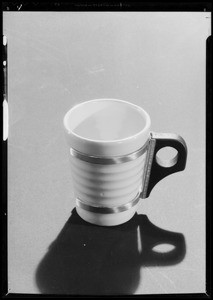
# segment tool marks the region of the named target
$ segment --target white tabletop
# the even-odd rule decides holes
[[[210,34],[210,13],[204,12],[176,13],[120,12],[3,12],[3,33],[8,37],[8,74],[9,128],[8,151],[8,274],[9,292],[18,293],[103,294],[109,293],[124,294],[205,293],[205,69],[206,39]],[[186,141],[188,148],[188,157],[186,169],[182,172],[171,175],[157,184],[148,199],[142,200],[137,215],[129,222],[118,227],[108,228],[89,225],[76,216],[71,177],[68,148],[63,133],[62,119],[67,110],[73,105],[86,100],[109,97],[126,100],[143,107],[151,116],[153,132],[171,132],[180,134]],[[170,253],[162,246],[158,253],[152,250],[155,245],[167,243],[175,247]]]

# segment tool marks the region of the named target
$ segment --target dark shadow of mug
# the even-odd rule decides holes
[[[47,253],[42,260],[39,265],[36,272],[36,282],[39,289],[42,294],[81,295],[133,295],[141,281],[141,274],[140,269],[144,266],[165,266],[177,264],[182,261],[185,255],[186,251],[185,239],[183,234],[167,231],[159,228],[151,223],[146,215],[141,215],[135,214],[131,220],[124,224],[113,227],[103,227],[90,224],[81,219],[78,215],[74,208],[71,215],[56,239],[50,246]],[[173,247],[170,251],[159,252],[155,250],[158,246],[167,244]]]

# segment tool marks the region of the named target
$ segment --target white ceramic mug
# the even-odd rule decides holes
[[[114,99],[97,99],[81,103],[71,108],[66,114],[63,121],[67,140],[69,146],[72,177],[76,202],[76,209],[81,218],[91,223],[104,226],[110,226],[122,224],[132,218],[136,211],[139,203],[139,198],[147,198],[155,184],[164,177],[175,172],[184,170],[187,156],[187,149],[185,141],[179,136],[175,134],[157,133],[150,132],[151,121],[149,115],[140,107],[126,101]],[[177,155],[167,164],[156,155],[160,149],[168,146],[177,149]]]

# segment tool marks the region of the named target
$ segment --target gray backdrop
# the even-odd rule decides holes
[[[159,182],[148,199],[141,201],[138,213],[147,215],[150,221],[158,227],[169,231],[183,233],[186,245],[186,254],[180,263],[166,266],[144,266],[139,269],[139,280],[133,291],[136,294],[205,292],[205,95],[205,70],[206,40],[210,33],[210,13],[204,12],[98,12],[3,12],[3,33],[8,37],[8,51],[9,67],[8,72],[9,110],[8,169],[8,270],[9,292],[18,293],[41,293],[35,274],[40,262],[48,252],[49,245],[54,241],[68,219],[75,205],[70,174],[68,151],[63,132],[62,119],[67,110],[73,105],[83,101],[98,98],[116,98],[126,100],[141,106],[150,114],[152,122],[152,130],[156,132],[171,132],[180,134],[186,141],[188,148],[188,158],[186,171],[172,175]],[[143,242],[139,251],[144,248]]]

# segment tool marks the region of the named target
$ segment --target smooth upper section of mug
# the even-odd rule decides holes
[[[151,123],[149,115],[140,107],[126,101],[114,99],[96,99],[81,103],[71,108],[66,114],[63,121],[68,141],[70,147],[85,154],[97,156],[117,156],[129,154],[141,148],[146,142],[149,137],[150,127]]]

